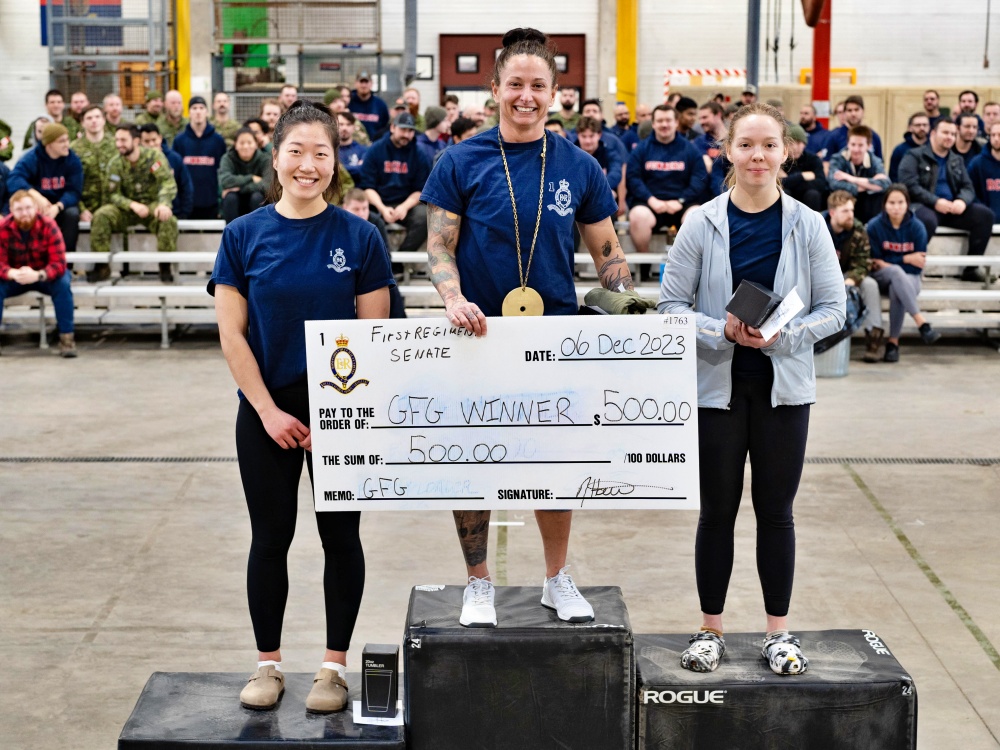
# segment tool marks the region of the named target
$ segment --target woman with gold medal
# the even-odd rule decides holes
[[[492,77],[492,94],[499,106],[499,125],[444,151],[426,184],[421,197],[428,207],[428,247],[431,278],[445,303],[448,320],[478,335],[486,335],[488,317],[502,315],[574,315],[579,309],[575,288],[573,226],[575,221],[597,268],[603,288],[634,295],[631,276],[611,221],[618,208],[597,160],[565,139],[543,128],[557,91],[555,60],[544,34],[533,29],[515,29],[505,34]],[[593,610],[565,570],[572,513],[559,511],[535,511],[542,538],[546,571],[541,603],[569,623],[593,620]],[[469,577],[460,622],[467,627],[496,627],[494,591],[486,561],[490,511],[454,511]]]

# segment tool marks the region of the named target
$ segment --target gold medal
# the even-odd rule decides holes
[[[502,305],[502,316],[542,316],[544,311],[544,303],[539,293],[530,287],[516,288],[507,294]]]
[[[498,138],[506,178],[509,190],[514,219],[514,227],[520,286],[507,294],[502,304],[502,316],[542,316],[544,312],[544,305],[541,295],[535,290],[527,286],[527,279],[529,274],[541,221],[544,195],[544,184],[547,143],[547,133],[543,136],[542,157],[538,212],[526,270],[522,266],[520,236],[517,210],[512,182],[501,135],[498,127]]]

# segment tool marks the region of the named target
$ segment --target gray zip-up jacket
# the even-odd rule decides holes
[[[814,343],[840,330],[845,322],[845,286],[830,234],[821,216],[782,192],[782,249],[775,279],[775,292],[783,296],[796,289],[805,309],[782,329],[776,342],[761,350],[771,358],[774,374],[771,399],[772,406],[809,404],[815,401]],[[664,314],[696,314],[697,342],[698,398],[700,407],[729,409],[732,391],[731,366],[735,344],[725,337],[726,308],[733,291],[727,211],[730,193],[726,192],[688,214],[668,255],[657,309]]]

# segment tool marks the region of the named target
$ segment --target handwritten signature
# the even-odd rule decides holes
[[[629,495],[639,488],[653,489],[667,491],[672,491],[674,487],[667,487],[648,485],[638,485],[612,480],[603,480],[598,478],[588,477],[580,484],[575,496],[579,498],[598,497],[611,497]]]

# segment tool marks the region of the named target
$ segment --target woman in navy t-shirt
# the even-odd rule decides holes
[[[928,241],[926,229],[910,210],[909,192],[905,185],[893,184],[884,192],[882,212],[865,226],[871,242],[871,255],[872,277],[878,282],[880,290],[890,298],[889,331],[884,358],[885,362],[899,362],[899,338],[906,313],[909,313],[918,327],[922,340],[927,344],[931,344],[941,337],[940,332],[933,330],[920,311],[918,300]]]
[[[269,204],[227,225],[208,290],[214,294],[223,352],[239,388],[240,402],[236,427],[237,453],[253,533],[246,577],[249,607],[259,654],[258,668],[240,695],[241,704],[252,709],[273,709],[284,689],[280,650],[282,621],[288,592],[287,554],[294,532],[303,455],[312,478],[304,325],[305,320],[384,318],[389,314],[389,287],[394,284],[387,251],[374,226],[327,202],[340,194],[337,159],[338,127],[325,108],[302,101],[294,103],[275,126],[272,156],[273,173]],[[347,704],[346,657],[363,593],[365,562],[358,532],[359,512],[327,512],[315,514],[325,556],[326,653],[306,702],[307,711],[325,713],[340,710]]]
[[[634,295],[632,280],[611,221],[618,209],[598,161],[560,136],[547,132],[544,125],[556,91],[556,66],[545,35],[533,29],[516,29],[505,34],[492,79],[492,93],[499,106],[499,125],[443,151],[420,197],[428,206],[428,248],[431,278],[444,301],[450,322],[484,336],[489,315],[573,315],[579,310],[575,288],[573,226],[577,222],[605,288]],[[555,609],[561,620],[579,622],[593,620],[593,609],[579,593],[565,567],[571,521],[570,512],[537,511],[536,516],[545,547],[546,575],[541,604]],[[460,623],[472,627],[495,627],[494,592],[486,562],[490,511],[455,511],[455,519],[469,575]]]

